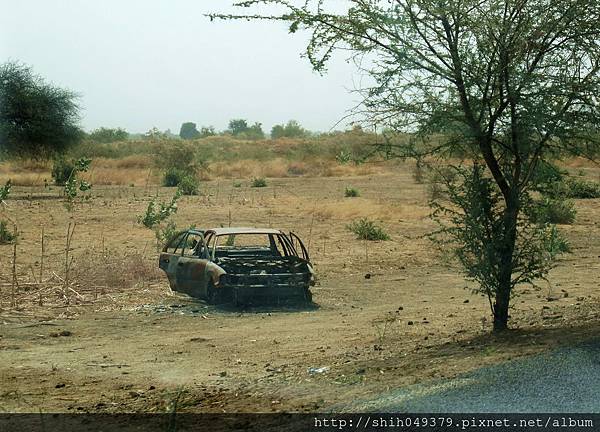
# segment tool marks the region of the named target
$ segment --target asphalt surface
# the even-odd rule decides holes
[[[600,339],[572,347],[559,349],[551,352],[476,370],[453,379],[432,382],[399,389],[371,400],[357,402],[351,406],[346,406],[342,411],[350,410],[356,412],[379,412],[462,413],[467,412],[494,413],[511,412],[516,413],[539,412],[570,413],[600,413]]]

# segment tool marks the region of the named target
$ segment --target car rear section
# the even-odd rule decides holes
[[[220,259],[218,264],[227,272],[221,276],[220,281],[221,288],[226,290],[234,304],[241,305],[273,303],[278,304],[303,302],[304,303],[312,303],[312,296],[310,289],[313,278],[313,271],[308,262],[298,257],[290,256],[286,257],[270,258],[241,257]]]

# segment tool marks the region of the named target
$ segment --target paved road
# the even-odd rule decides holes
[[[485,367],[453,379],[403,388],[369,401],[360,401],[342,410],[369,412],[485,412],[489,413],[502,412],[560,412],[600,413],[600,339],[573,347],[561,349],[522,360],[517,360],[490,367]]]

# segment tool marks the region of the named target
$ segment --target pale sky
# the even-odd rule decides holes
[[[200,126],[211,125],[222,131],[231,118],[245,118],[250,122],[260,121],[267,133],[272,125],[296,118],[307,129],[328,131],[358,102],[358,96],[348,91],[357,88],[360,77],[353,66],[340,57],[333,60],[325,77],[313,72],[307,59],[300,57],[306,42],[306,35],[289,35],[284,23],[233,21],[211,21],[203,14],[214,11],[231,11],[231,0],[0,0],[0,63],[10,60],[23,62],[48,81],[79,93],[82,109],[82,125],[87,131],[100,127],[123,127],[131,132],[144,132],[154,126],[178,133],[182,121],[193,121]],[[338,128],[346,126],[345,120]]]

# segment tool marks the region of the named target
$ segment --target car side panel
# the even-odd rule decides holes
[[[177,284],[177,290],[197,298],[206,298],[207,294],[207,284],[208,280],[207,269],[208,260],[196,257],[187,257],[183,256],[178,259],[176,274]]]
[[[180,255],[172,253],[164,252],[160,254],[159,261],[159,266],[166,274],[170,285],[172,290],[178,290],[177,285],[177,280],[176,275],[178,266],[178,262],[181,257]]]

